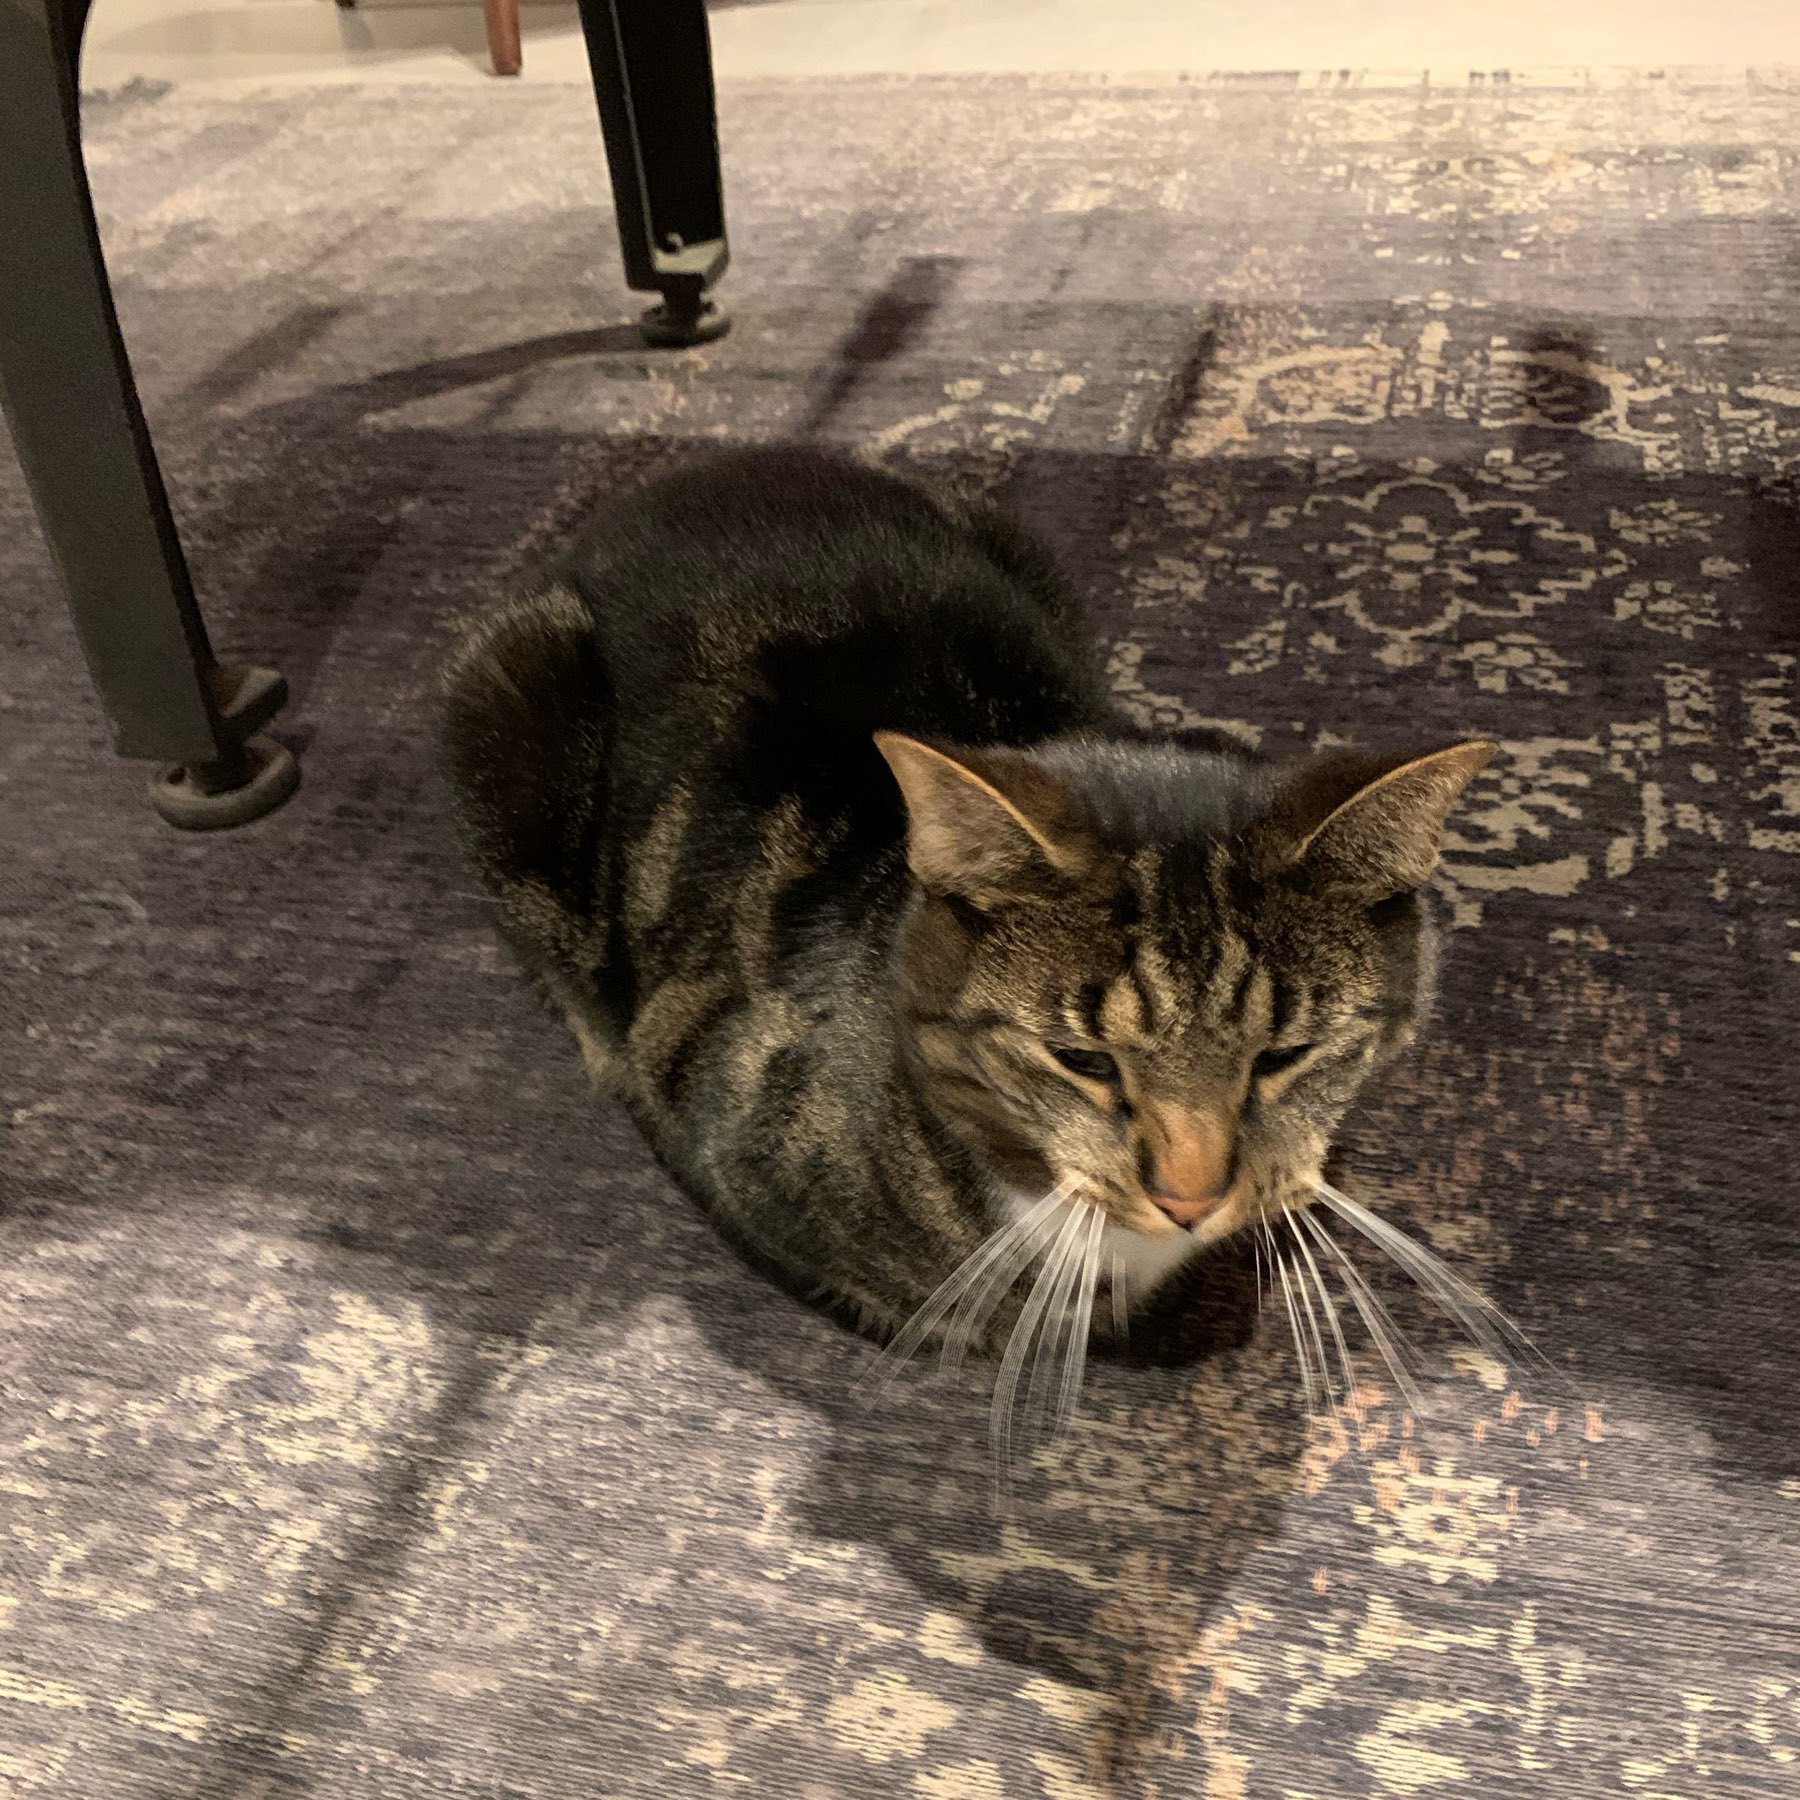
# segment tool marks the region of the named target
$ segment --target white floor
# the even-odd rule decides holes
[[[1092,70],[1116,73],[1357,69],[1392,73],[1424,71],[1455,81],[1472,70],[1800,65],[1800,0],[711,0],[716,65],[721,77],[778,74]],[[341,11],[329,0],[97,0],[88,35],[83,77],[88,86],[110,87],[135,77],[232,85],[345,80],[489,80],[479,0],[365,0],[353,11]],[[524,5],[525,81],[569,81],[586,75],[572,2],[545,0]]]

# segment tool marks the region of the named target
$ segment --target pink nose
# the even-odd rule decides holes
[[[1234,1134],[1228,1121],[1210,1113],[1168,1111],[1151,1112],[1146,1120],[1150,1165],[1146,1191],[1153,1204],[1176,1223],[1188,1228],[1217,1209],[1231,1190],[1235,1176]]]
[[[1150,1196],[1153,1204],[1175,1222],[1185,1227],[1193,1225],[1216,1209],[1225,1197],[1221,1192],[1201,1198],[1179,1197],[1164,1193],[1157,1193]]]

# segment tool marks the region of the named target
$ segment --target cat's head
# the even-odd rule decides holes
[[[947,750],[886,733],[877,739],[907,802],[909,861],[919,891],[898,946],[898,998],[906,1050],[929,1104],[1005,1190],[1034,1197],[1066,1182],[1131,1230],[1202,1244],[1311,1199],[1332,1134],[1357,1091],[1408,1043],[1430,1000],[1434,939],[1419,891],[1435,869],[1445,817],[1494,748],[1480,741],[1385,758],[1334,750],[1273,767],[1224,750],[1066,740],[1031,750]]]

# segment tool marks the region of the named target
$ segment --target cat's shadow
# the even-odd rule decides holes
[[[594,1098],[559,1029],[518,993],[496,1020],[478,990],[450,997],[414,970],[361,997],[405,1024],[356,1061],[371,1116],[402,1119],[365,1191],[340,1191],[306,1228],[306,1252],[329,1283],[389,1309],[425,1308],[438,1346],[433,1402],[383,1463],[367,1507],[318,1566],[306,1609],[291,1616],[281,1655],[219,1725],[206,1781],[162,1793],[165,1800],[269,1766],[335,1690],[334,1645],[373,1628],[407,1580],[441,1471],[491,1457],[514,1429],[503,1371],[544,1351],[550,1383],[605,1341],[629,1361],[643,1341],[679,1342],[667,1381],[693,1383],[720,1415],[759,1404],[781,1419],[779,1534],[797,1571],[817,1544],[854,1547],[855,1602],[832,1613],[840,1627],[906,1627],[884,1654],[929,1692],[947,1662],[975,1671],[985,1655],[1023,1671],[1020,1680],[971,1673],[971,1692],[1038,1714],[1033,1692],[1075,1696],[1060,1727],[1046,1721],[1029,1747],[1059,1756],[1100,1792],[1124,1791],[1188,1732],[1209,1626],[1246,1559],[1274,1536],[1305,1445],[1291,1362],[1268,1330],[1256,1334],[1253,1273],[1232,1253],[1213,1260],[1204,1290],[1135,1326],[1129,1357],[1091,1362],[1075,1426],[1061,1445],[1024,1460],[998,1507],[988,1438],[990,1367],[946,1385],[920,1364],[874,1405],[857,1388],[877,1348],[783,1289],[723,1240],[662,1174],[621,1110]],[[305,1078],[307,1026],[278,1019],[256,1057],[202,1065],[173,1104],[205,1099],[210,1119],[251,1164],[278,1151],[286,1081]],[[450,1138],[404,1130],[404,1113],[504,1081],[508,1104]]]
[[[818,1418],[829,1432],[809,1471],[795,1522],[813,1538],[873,1550],[926,1602],[926,1630],[949,1657],[978,1644],[988,1655],[1086,1695],[1082,1777],[1112,1792],[1191,1728],[1191,1707],[1179,1707],[1185,1674],[1204,1657],[1208,1627],[1245,1560],[1274,1537],[1305,1448],[1305,1424],[1287,1355],[1257,1329],[1256,1269],[1249,1250],[1230,1245],[1196,1265],[1196,1274],[1133,1322],[1128,1344],[1090,1359],[1076,1416],[1065,1436],[999,1461],[990,1439],[995,1367],[980,1362],[947,1379],[924,1352],[884,1389],[869,1381],[877,1347],[791,1295],[754,1257],[722,1242],[716,1256],[737,1256],[755,1329],[734,1308],[692,1307],[690,1317],[714,1356]],[[794,1307],[791,1329],[769,1328],[769,1313]]]

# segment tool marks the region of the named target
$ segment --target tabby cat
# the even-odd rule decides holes
[[[1146,731],[1110,700],[1077,601],[1042,550],[993,512],[818,453],[737,453],[674,476],[616,507],[569,554],[464,637],[447,673],[446,752],[462,835],[515,946],[571,1029],[594,1076],[624,1101],[675,1180],[762,1257],[878,1334],[1002,1351],[1009,1376],[1048,1345],[1079,1376],[1081,1353],[1207,1244],[1255,1231],[1306,1359],[1328,1300],[1319,1265],[1334,1243],[1308,1211],[1320,1198],[1352,1207],[1321,1175],[1332,1133],[1355,1093],[1410,1040],[1429,1001],[1434,941],[1422,898],[1449,810],[1493,749],[1479,740],[1376,756],[1335,750],[1273,764],[1222,733]],[[1380,1342],[1384,1316],[1346,1286]]]

